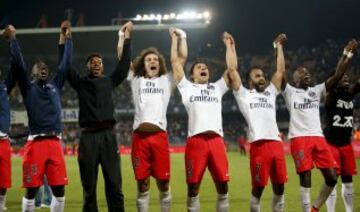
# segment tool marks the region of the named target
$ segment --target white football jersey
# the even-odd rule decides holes
[[[145,123],[150,123],[155,125],[165,131],[167,126],[167,121],[166,116],[167,108],[171,94],[173,79],[170,73],[163,75],[159,77],[150,78],[140,77],[136,77],[132,71],[129,71],[128,79],[131,83],[132,94],[135,107],[135,112],[133,128],[134,130],[138,128],[140,124]]]
[[[202,84],[196,84],[189,81],[184,77],[177,86],[180,92],[182,97],[182,101],[185,107],[188,114],[188,136],[190,137],[194,135],[202,133],[208,131],[213,131],[223,137],[222,120],[222,96],[227,92],[228,88],[225,81],[223,77],[214,83]]]
[[[248,124],[249,130],[249,138],[250,142],[261,140],[274,140],[281,141],[280,135],[276,121],[276,97],[280,92],[271,82],[263,92],[259,92],[254,89],[249,90],[241,85],[240,89],[237,91],[233,91],[236,100],[238,104],[239,108],[242,113]]]
[[[290,115],[289,138],[299,137],[304,136],[323,136],[321,125],[320,116],[320,102],[322,97],[326,95],[326,90],[325,83],[321,83],[313,87],[308,87],[306,90],[302,89],[296,88],[288,84],[283,92],[288,110],[289,110]]]

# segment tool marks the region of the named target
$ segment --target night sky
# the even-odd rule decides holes
[[[211,0],[207,1],[173,0],[102,0],[80,0],[74,1],[66,0],[62,1],[46,0],[0,0],[0,17],[3,28],[5,22],[4,17],[18,28],[30,28],[35,26],[42,14],[46,14],[50,26],[56,27],[64,17],[64,9],[73,8],[75,22],[80,12],[85,13],[85,25],[109,25],[112,18],[117,16],[119,12],[125,17],[134,17],[139,13],[158,13],[181,12],[187,9],[195,9],[199,11],[208,10],[213,14],[213,20],[209,28],[208,39],[217,39],[223,30],[229,31],[233,33],[236,39],[244,43],[243,49],[247,50],[266,45],[280,32],[287,32],[293,46],[311,45],[329,39],[347,40],[353,37],[360,38],[360,0],[354,0]]]

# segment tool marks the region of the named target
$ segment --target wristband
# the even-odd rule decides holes
[[[354,54],[352,52],[345,50],[343,51],[343,55],[344,55],[349,58],[352,58]]]
[[[125,36],[125,33],[121,30],[118,31],[118,36],[121,37]]]
[[[186,39],[187,37],[186,32],[180,29],[176,29],[176,34],[177,32],[180,37],[181,38],[182,38]]]
[[[280,43],[278,42],[273,42],[273,48],[275,48],[276,49],[278,44]]]

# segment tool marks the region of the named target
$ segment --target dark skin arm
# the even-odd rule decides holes
[[[349,57],[343,54],[340,59],[337,65],[336,72],[326,80],[325,85],[327,91],[331,91],[334,90],[338,82],[343,76],[346,71],[351,60],[351,57]],[[353,54],[357,48],[358,46],[357,40],[353,39],[352,40],[348,42],[344,49],[345,52],[349,52]]]

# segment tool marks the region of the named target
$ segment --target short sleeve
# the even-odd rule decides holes
[[[189,85],[190,84],[192,83],[188,81],[184,75],[183,77],[180,82],[179,82],[177,86],[179,90],[179,91],[183,96],[186,92],[186,89]]]
[[[214,83],[214,84],[218,86],[222,95],[226,93],[228,90],[229,89],[223,77],[222,76],[219,80]]]
[[[134,75],[135,76],[133,71],[131,70],[128,71],[127,79],[128,81],[132,81],[134,79]]]
[[[316,92],[318,96],[322,97],[326,95],[326,89],[325,82],[324,82],[320,84],[319,84],[314,87],[315,88],[315,92]]]
[[[246,88],[242,85],[241,84],[239,90],[235,91],[234,89],[233,93],[236,98],[238,98],[236,97],[242,98],[246,97],[247,93],[249,92],[247,88]]]
[[[268,88],[273,95],[274,93],[277,97],[278,94],[280,94],[280,90],[278,90],[276,86],[275,86],[271,81],[268,87]]]

